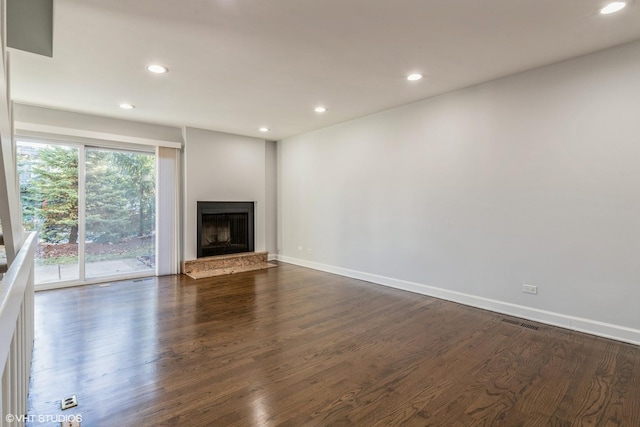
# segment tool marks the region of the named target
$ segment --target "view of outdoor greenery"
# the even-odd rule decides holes
[[[79,209],[84,209],[85,223],[85,261],[87,277],[152,268],[154,263],[155,227],[155,157],[151,154],[92,148],[86,148],[84,161],[85,179],[85,206],[79,206],[79,150],[72,146],[20,143],[18,153],[18,167],[20,178],[20,189],[25,230],[39,231],[39,245],[35,262],[42,276],[48,275],[49,280],[69,280],[78,279],[78,269]],[[57,268],[47,270],[42,266],[53,266]]]
[[[18,169],[21,176],[26,172],[31,178],[21,182],[20,192],[23,211],[23,220],[26,231],[38,231],[41,241],[49,243],[77,243],[78,235],[78,154],[77,149],[60,146],[48,146],[37,151],[37,156],[27,155],[19,156]]]
[[[155,226],[155,161],[154,156],[101,150],[88,150],[86,157],[86,206],[87,240],[94,242],[111,242],[133,237],[147,236],[153,233]]]

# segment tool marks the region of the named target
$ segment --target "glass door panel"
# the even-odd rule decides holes
[[[89,278],[145,272],[154,272],[155,266],[155,155],[147,153],[131,152],[87,147],[85,153],[85,255],[85,277]]]
[[[80,278],[79,273],[78,240],[79,233],[78,212],[78,148],[70,146],[34,143],[19,141],[17,145],[17,155],[21,202],[23,211],[23,223],[26,231],[37,231],[39,239],[35,258],[35,282],[39,284],[57,282],[76,281]]]

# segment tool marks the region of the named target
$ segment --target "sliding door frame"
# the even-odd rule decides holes
[[[86,190],[85,186],[86,182],[86,156],[85,158],[86,148],[83,144],[78,147],[78,251],[79,273],[78,281],[84,284],[86,280],[86,267],[85,263],[86,259],[86,255],[85,251],[86,245]],[[37,284],[34,286],[39,290],[39,285]]]
[[[154,156],[156,168],[155,178],[156,196],[157,202],[158,188],[158,154],[156,146],[138,145],[127,143],[119,143],[112,141],[96,141],[86,142],[70,141],[63,138],[48,138],[15,136],[17,142],[23,141],[36,144],[66,146],[77,149],[78,155],[78,264],[78,279],[54,282],[36,283],[35,290],[45,290],[108,282],[112,281],[142,278],[156,276],[158,271],[157,261],[154,270],[117,274],[86,279],[86,156],[87,149],[98,149],[117,150],[147,154]],[[156,220],[155,225],[155,253],[158,254],[158,246],[159,234],[157,228],[158,224]]]

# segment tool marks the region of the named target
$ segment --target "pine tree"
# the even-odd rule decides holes
[[[78,151],[74,148],[58,146],[46,146],[38,151],[38,158],[33,164],[32,169],[33,177],[32,181],[33,188],[26,191],[32,196],[37,195],[37,199],[41,201],[40,205],[33,206],[34,214],[43,220],[40,232],[40,237],[44,242],[60,243],[66,240],[69,243],[77,243],[78,237]]]
[[[135,236],[149,235],[155,229],[155,157],[149,154],[116,152],[102,149],[87,149],[85,153],[86,240],[96,242],[116,242]],[[49,243],[77,243],[78,237],[78,150],[72,147],[51,145],[40,148],[22,148],[18,159],[21,178],[21,197],[25,213],[25,223],[38,230],[43,241]]]
[[[38,193],[36,187],[31,184],[33,172],[33,168],[37,160],[37,149],[31,146],[21,147],[18,150],[17,157],[19,180],[20,197],[23,215],[23,225],[27,231],[38,231],[38,208],[42,199]]]
[[[136,153],[113,153],[114,166],[121,171],[122,174],[127,177],[127,193],[130,203],[131,215],[137,217],[138,228],[137,233],[138,236],[143,236],[150,233],[155,228],[155,157],[151,155]]]
[[[99,242],[116,242],[132,235],[130,223],[128,216],[127,177],[122,175],[114,165],[114,153],[102,150],[86,150],[86,233],[88,241]]]

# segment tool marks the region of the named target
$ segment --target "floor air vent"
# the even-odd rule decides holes
[[[509,319],[502,319],[502,322],[514,325],[533,330],[539,330],[539,326],[534,325],[521,322]]]
[[[75,394],[73,396],[66,398],[61,401],[61,409],[64,410],[74,407],[78,406],[77,398]]]

